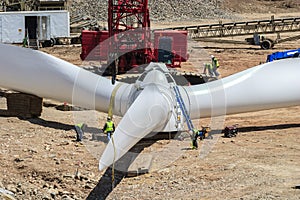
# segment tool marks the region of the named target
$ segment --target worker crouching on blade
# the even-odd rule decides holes
[[[107,120],[103,128],[103,132],[106,134],[109,142],[115,130],[115,126],[113,120],[112,122],[111,117],[107,117]]]

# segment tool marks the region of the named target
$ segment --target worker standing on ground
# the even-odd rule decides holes
[[[84,123],[80,123],[75,125],[76,137],[76,141],[82,141],[83,136],[84,132],[84,129],[88,126]]]
[[[200,133],[201,132],[197,129],[193,129],[192,140],[192,149],[198,149],[198,144],[197,139]]]
[[[111,118],[112,117],[107,117],[107,120],[103,128],[104,133],[107,134],[108,141],[110,141],[111,138],[115,130],[115,126]]]
[[[25,36],[23,40],[23,47],[28,47],[28,34],[26,30],[25,32]]]
[[[192,149],[198,149],[198,144],[197,140],[199,136],[200,140],[202,140],[206,138],[207,136],[208,131],[208,127],[203,127],[203,125],[201,130],[197,129],[193,129],[192,140]]]
[[[220,74],[217,72],[217,70],[219,67],[219,63],[217,59],[218,58],[216,58],[212,55],[211,54],[212,64],[212,70],[216,78],[217,76],[217,79]]]

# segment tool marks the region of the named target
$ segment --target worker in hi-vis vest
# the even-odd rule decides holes
[[[217,70],[219,67],[219,63],[217,59],[218,58],[216,58],[212,55],[211,54],[212,64],[212,69],[215,76],[216,77],[218,77],[220,75],[217,71]]]
[[[110,140],[115,130],[115,126],[112,120],[111,121],[111,117],[107,117],[107,120],[103,128],[103,132],[106,134],[107,134],[108,141]]]
[[[82,141],[83,136],[84,132],[84,129],[88,126],[84,123],[80,123],[75,125],[76,137],[76,141]]]
[[[199,135],[199,131],[200,130],[196,129],[191,130],[193,131],[191,138],[192,138],[192,149],[198,149],[198,144],[197,139]]]
[[[204,70],[203,72],[205,75],[207,71],[209,75],[211,77],[214,75],[213,68],[211,63],[204,63]]]

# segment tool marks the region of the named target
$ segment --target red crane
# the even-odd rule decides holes
[[[109,0],[108,19],[108,30],[110,39],[109,58],[109,63],[112,67],[116,69],[116,73],[124,73],[132,68],[132,67],[147,63],[151,61],[153,55],[151,47],[151,41],[150,24],[148,4],[148,0]]]
[[[82,31],[82,49],[81,58],[84,60],[95,60],[106,61],[111,70],[113,75],[127,72],[129,70],[139,65],[148,63],[152,61],[165,63],[170,67],[180,67],[181,62],[185,62],[187,59],[187,31],[175,31],[171,30],[165,31],[151,31],[148,4],[148,0],[109,0],[108,9],[108,30],[94,31]],[[152,38],[152,33],[153,35],[154,41]]]

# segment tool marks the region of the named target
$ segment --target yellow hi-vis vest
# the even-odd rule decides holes
[[[80,123],[75,125],[78,126],[76,127],[82,128],[84,123]]]
[[[217,59],[218,58],[214,58],[213,61],[213,65],[217,66],[215,67],[218,68],[219,68],[219,63]]]
[[[113,122],[111,121],[107,121],[106,124],[106,128],[105,132],[112,132],[113,130]]]

